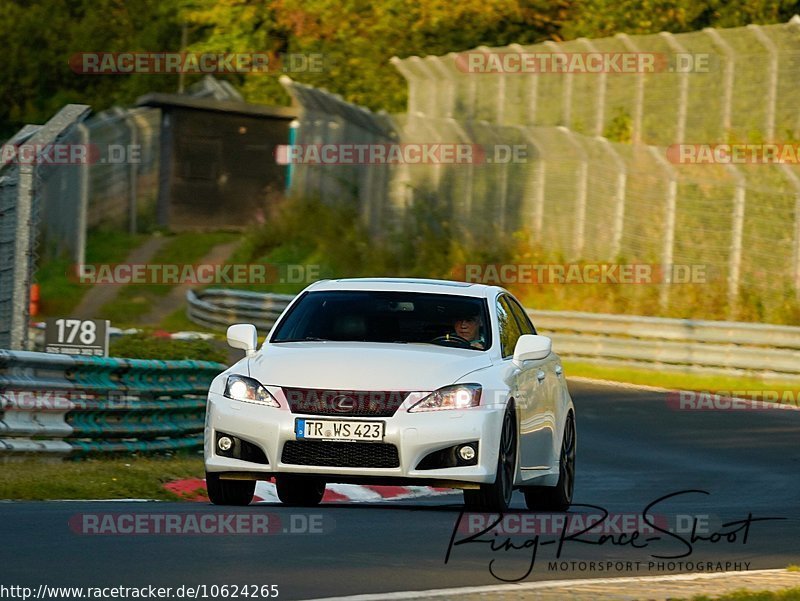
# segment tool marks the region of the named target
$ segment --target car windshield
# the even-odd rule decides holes
[[[482,351],[491,346],[487,307],[484,299],[453,295],[404,292],[362,291],[320,291],[305,294],[279,323],[271,339],[272,343],[307,341],[357,341],[387,343],[428,343]]]

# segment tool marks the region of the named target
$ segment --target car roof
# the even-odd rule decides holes
[[[375,291],[395,291],[445,294],[483,298],[490,298],[504,290],[498,287],[460,281],[417,278],[386,278],[351,278],[331,280],[322,280],[313,284],[306,289],[310,291],[329,291],[352,290]]]

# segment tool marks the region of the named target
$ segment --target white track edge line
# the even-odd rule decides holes
[[[607,584],[623,584],[641,582],[658,582],[704,580],[740,575],[781,574],[791,573],[784,569],[765,569],[762,570],[662,575],[642,577],[629,577],[586,579],[579,579],[544,581],[521,584],[494,585],[441,589],[435,589],[420,591],[407,591],[387,593],[363,594],[348,596],[317,598],[306,601],[368,601],[401,600],[416,598],[431,598],[458,595],[489,593],[518,592],[567,586],[573,586]]]
[[[635,390],[642,390],[665,393],[677,393],[684,392],[684,389],[674,389],[652,386],[641,384],[637,384],[608,380],[579,376],[567,376],[567,379],[582,383],[606,385]],[[782,410],[800,410],[800,406],[783,403],[773,402],[777,409]],[[729,397],[723,396],[719,398],[728,399],[737,397]],[[760,407],[759,410],[770,410],[766,407]],[[749,399],[740,399],[746,401],[755,402]],[[742,390],[751,390],[746,387]],[[758,401],[764,403],[764,401]]]

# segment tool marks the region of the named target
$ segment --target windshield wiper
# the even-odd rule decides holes
[[[302,338],[285,339],[274,341],[272,343],[294,342],[311,341],[329,341],[328,339],[316,337],[309,336]]]

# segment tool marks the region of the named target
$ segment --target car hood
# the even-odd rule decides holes
[[[491,361],[486,353],[465,349],[448,348],[425,344],[384,344],[349,342],[299,342],[267,344],[250,360],[250,375],[266,385],[317,389],[430,391],[454,383],[470,372],[490,366]]]

